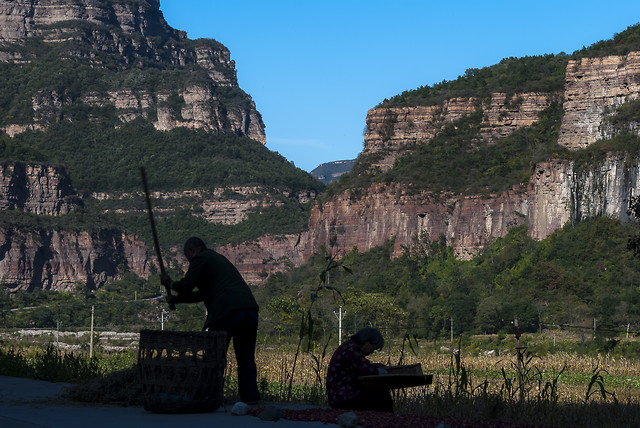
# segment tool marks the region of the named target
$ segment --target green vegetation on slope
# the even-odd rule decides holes
[[[369,165],[377,160],[382,154],[365,155],[359,158],[351,171],[329,186],[324,198],[347,189],[363,189],[375,182],[402,183],[417,189],[428,190],[435,193],[442,192],[452,192],[465,195],[473,194],[499,192],[528,181],[537,162],[561,156],[568,157],[568,152],[557,144],[557,139],[563,112],[561,102],[555,101],[539,114],[539,120],[531,126],[523,127],[509,136],[500,140],[495,144],[482,143],[480,134],[482,117],[481,107],[474,113],[447,125],[433,138],[427,144],[420,142],[405,146],[407,153],[396,159],[392,169],[385,172],[371,172]]]
[[[439,105],[445,100],[457,97],[474,97],[482,100],[494,93],[505,93],[509,94],[535,92],[553,93],[563,90],[566,65],[569,59],[566,54],[557,55],[532,56],[520,58],[507,58],[495,65],[478,69],[468,69],[464,75],[453,81],[446,81],[430,86],[423,86],[414,90],[405,91],[401,94],[385,100],[375,108],[385,108],[407,106],[430,105]]]
[[[404,183],[435,191],[450,191],[462,194],[476,194],[484,192],[500,192],[516,184],[527,182],[532,174],[535,163],[558,156],[561,151],[556,142],[562,114],[562,105],[555,101],[550,107],[540,113],[539,120],[533,125],[522,129],[492,145],[477,144],[482,116],[481,111],[448,125],[427,144],[416,144],[411,153],[404,155],[397,159],[392,169],[375,178],[380,181]]]
[[[630,26],[625,30],[616,34],[610,39],[597,42],[574,53],[573,56],[577,58],[590,57],[600,57],[614,55],[625,55],[633,51],[640,51],[640,22]]]
[[[477,333],[512,333],[512,320],[517,316],[524,332],[536,332],[541,327],[562,328],[590,334],[596,318],[599,334],[603,338],[629,324],[637,326],[640,320],[640,261],[627,247],[628,239],[639,232],[638,226],[603,217],[565,226],[544,240],[537,242],[528,237],[524,226],[513,229],[506,237],[499,239],[470,261],[457,260],[443,241],[417,240],[401,257],[391,258],[393,243],[365,252],[351,251],[338,260],[350,269],[351,273],[338,269],[331,270],[328,284],[340,291],[344,300],[335,293],[314,293],[319,284],[318,274],[326,265],[327,259],[320,253],[303,266],[273,275],[256,293],[261,307],[289,327],[282,332],[296,335],[301,308],[307,308],[313,297],[315,326],[318,333],[335,322],[334,310],[341,305],[346,312],[343,325],[352,331],[359,327],[372,324],[399,337],[408,331],[430,338],[448,337],[453,318],[455,335]],[[91,304],[96,306],[96,324],[103,326],[148,326],[158,322],[158,315],[163,307],[163,301],[142,301],[158,293],[158,280],[155,276],[146,281],[127,273],[123,279],[91,293],[79,285],[77,293],[54,293],[42,290],[32,293],[19,292],[12,297],[0,292],[0,316],[4,326],[52,328],[61,319],[68,327],[88,325]],[[202,320],[202,306],[185,305],[171,316],[170,322],[183,328],[198,328]],[[9,307],[40,307],[27,311],[8,312]]]
[[[85,192],[142,192],[140,167],[145,166],[152,191],[212,190],[219,187],[237,185],[259,185],[276,197],[277,206],[257,208],[248,213],[248,219],[237,225],[210,224],[198,216],[201,210],[198,200],[175,200],[158,202],[169,212],[158,217],[158,228],[163,238],[163,245],[180,245],[188,236],[201,235],[218,244],[251,240],[267,233],[296,233],[306,228],[311,204],[299,204],[287,194],[310,191],[319,193],[325,188],[321,182],[254,140],[228,133],[215,134],[178,128],[168,132],[156,131],[151,124],[139,119],[116,130],[106,123],[92,123],[86,120],[56,123],[45,132],[27,132],[12,138],[0,136],[0,158],[15,161],[44,161],[44,152],[48,162],[65,165],[75,187]],[[85,201],[85,206],[75,213],[50,219],[39,219],[35,216],[3,216],[1,221],[8,226],[12,220],[25,227],[25,222],[29,223],[31,229],[46,225],[46,227],[94,230],[98,227],[120,227],[145,238],[146,242],[152,242],[143,198],[139,195],[119,200],[94,201],[90,199]],[[138,211],[131,214],[114,214],[119,209]],[[107,209],[111,214],[102,214]]]
[[[561,326],[565,328],[589,331],[595,318],[605,337],[607,330],[617,330],[628,323],[637,325],[640,321],[640,292],[635,284],[640,283],[640,262],[627,247],[628,238],[637,232],[637,226],[602,217],[567,226],[538,243],[526,236],[526,226],[515,228],[505,237],[497,240],[471,261],[456,260],[451,250],[440,241],[432,242],[421,238],[399,258],[391,259],[392,243],[361,254],[355,249],[340,260],[354,273],[332,271],[331,284],[348,296],[350,288],[369,294],[364,296],[374,302],[376,293],[392,297],[393,305],[383,306],[368,319],[354,307],[346,306],[345,325],[364,325],[371,322],[382,328],[395,329],[397,335],[409,330],[427,337],[448,337],[451,317],[454,321],[455,333],[511,333],[513,318],[517,316],[523,331],[534,332],[541,326]],[[318,281],[317,274],[325,262],[320,256],[310,260],[309,264],[289,272],[270,276],[260,299],[267,302],[277,297],[290,297],[296,299],[300,290],[312,290]],[[327,297],[325,316],[328,323],[333,317],[333,310],[340,304],[344,304],[340,299]],[[406,312],[406,317],[383,322],[385,312],[393,313],[398,308]],[[359,314],[359,319],[354,319],[352,314]]]
[[[164,246],[181,246],[190,236],[201,236],[210,245],[238,244],[252,241],[265,234],[291,234],[298,233],[307,228],[311,208],[311,204],[298,204],[289,199],[282,198],[281,205],[268,207],[262,209],[249,211],[247,219],[235,225],[226,225],[218,223],[210,223],[198,216],[191,207],[180,209],[168,215],[156,215],[157,232]],[[153,243],[147,213],[138,213],[110,217],[124,228],[143,238],[146,243]]]
[[[20,64],[0,62],[0,72],[4,78],[0,81],[0,111],[4,112],[0,120],[0,125],[17,123],[22,124],[31,123],[36,115],[39,119],[54,121],[69,119],[78,119],[78,104],[83,98],[92,96],[107,97],[109,91],[131,91],[133,95],[152,94],[160,91],[178,94],[178,90],[196,84],[206,87],[210,86],[210,80],[206,71],[200,67],[194,66],[177,67],[163,61],[146,61],[141,57],[137,57],[138,67],[125,67],[121,64],[122,56],[100,52],[86,52],[92,47],[89,41],[73,41],[62,43],[46,43],[38,39],[27,39],[23,46],[17,47],[26,62]],[[220,98],[228,101],[233,99],[237,104],[244,104],[251,101],[241,89],[225,88],[220,90]],[[92,113],[92,121],[114,120],[113,116],[105,115],[96,107]],[[40,104],[36,113],[32,104],[34,100]],[[234,91],[242,94],[242,97],[231,96]],[[100,63],[100,68],[89,62],[88,57],[95,63]],[[85,114],[88,106],[84,105]]]
[[[179,128],[167,132],[155,130],[151,124],[139,119],[115,129],[107,124],[98,124],[85,121],[56,123],[46,132],[28,132],[16,136],[14,146],[33,149],[46,154],[51,162],[65,165],[75,187],[89,192],[128,192],[141,189],[139,167],[144,166],[155,190],[211,189],[222,186],[244,184],[257,184],[275,188],[284,188],[291,191],[322,190],[325,186],[309,174],[297,168],[277,153],[272,152],[256,141],[228,133],[210,133]]]

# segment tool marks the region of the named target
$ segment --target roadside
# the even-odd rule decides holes
[[[0,376],[0,426],[10,428],[73,428],[77,427],[106,428],[134,426],[138,428],[176,427],[181,425],[202,426],[210,425],[219,428],[235,428],[239,426],[251,428],[266,428],[271,423],[250,415],[242,416],[231,415],[231,405],[226,405],[215,412],[196,414],[157,414],[145,411],[142,407],[129,407],[90,405],[62,400],[58,397],[70,384],[48,382],[30,379]],[[277,422],[279,428],[303,427],[308,428],[335,428],[339,425],[319,422],[293,421],[281,419]],[[278,405],[282,409],[302,407],[295,405]]]

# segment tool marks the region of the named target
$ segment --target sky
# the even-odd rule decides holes
[[[640,21],[640,0],[563,1],[559,0],[511,1],[325,0],[160,0],[160,8],[170,27],[186,31],[189,39],[212,38],[226,46],[235,62],[239,86],[253,98],[266,126],[266,146],[307,172],[326,162],[355,159],[364,147],[364,130],[367,111],[383,101],[404,91],[455,79],[469,69],[494,65],[504,58],[569,53],[607,39]]]

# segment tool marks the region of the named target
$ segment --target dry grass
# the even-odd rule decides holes
[[[498,355],[461,355],[457,361],[454,353],[430,352],[409,353],[392,350],[371,355],[371,361],[392,365],[421,363],[424,372],[434,374],[434,382],[431,386],[402,389],[394,391],[397,412],[469,419],[477,418],[506,420],[516,423],[536,423],[549,426],[628,426],[628,420],[640,419],[640,360],[602,356],[592,357],[560,352],[540,358],[525,356],[518,369],[518,359],[515,352]],[[291,400],[326,404],[323,394],[324,378],[331,351],[323,359],[318,355],[302,353],[297,356],[296,371],[292,372],[295,352],[290,350],[259,349],[256,356],[259,377],[265,390],[267,384],[280,386],[269,390],[270,399],[284,401]],[[289,382],[309,388],[299,390],[293,396],[287,395]],[[235,359],[230,354],[228,374],[235,375]]]

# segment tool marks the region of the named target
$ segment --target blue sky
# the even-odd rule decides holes
[[[279,153],[303,170],[310,171],[321,163],[356,158],[363,148],[366,112],[384,100],[404,91],[456,78],[470,68],[479,68],[496,64],[503,58],[572,52],[613,36],[640,21],[640,1],[590,1],[513,1],[426,1],[332,0],[316,1],[294,0],[160,0],[160,8],[170,26],[187,32],[189,38],[212,38],[227,46],[236,65],[239,84],[253,99],[266,125],[267,147]]]

